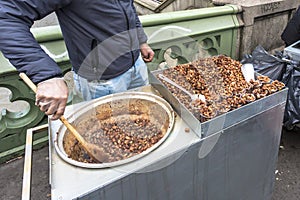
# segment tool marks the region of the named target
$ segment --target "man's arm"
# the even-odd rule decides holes
[[[62,72],[54,60],[49,57],[41,48],[30,31],[30,29],[34,21],[40,19],[54,11],[56,9],[68,4],[71,0],[53,0],[49,1],[45,0],[4,0],[0,2],[0,49],[3,54],[19,72],[25,72],[34,83],[38,83],[44,80],[55,77],[60,76]]]
[[[144,31],[141,23],[138,16],[135,8],[132,2],[132,5],[134,12],[136,16],[136,24],[138,36],[139,41],[140,45],[140,48],[143,60],[146,62],[151,62],[154,56],[154,53],[150,46],[147,43],[147,39],[148,39]]]
[[[40,19],[54,11],[66,5],[72,1],[70,0],[0,0],[0,49],[3,54],[13,65],[20,72],[24,72],[34,83],[38,83],[36,95],[36,105],[40,107],[40,110],[44,112],[48,115],[52,115],[52,119],[58,119],[64,112],[68,95],[68,89],[65,83],[61,78],[56,78],[62,76],[61,70],[54,60],[49,57],[42,49],[30,31],[30,28],[35,20]]]

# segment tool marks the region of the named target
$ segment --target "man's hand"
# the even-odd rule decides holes
[[[140,45],[140,48],[143,60],[146,62],[151,62],[154,56],[154,52],[147,43],[144,43]]]
[[[59,119],[63,114],[64,113],[67,102],[68,96],[68,88],[63,78],[53,78],[42,82],[37,85],[36,99],[36,103],[35,104],[39,107],[41,111],[48,115],[52,115],[51,119],[54,120]]]

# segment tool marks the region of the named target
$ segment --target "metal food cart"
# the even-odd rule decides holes
[[[58,121],[49,121],[49,133],[51,137],[49,148],[50,157],[49,162],[50,166],[49,181],[51,188],[51,198],[56,200],[83,199],[107,199],[139,200],[168,199],[172,200],[193,199],[219,199],[223,200],[242,199],[271,199],[275,177],[275,171],[281,133],[282,119],[286,100],[287,88],[203,123],[198,123],[193,127],[190,120],[176,103],[174,105],[172,98],[164,88],[160,89],[161,84],[152,78],[152,85],[140,88],[139,90],[161,95],[170,102],[177,114],[172,132],[166,140],[159,147],[149,154],[139,159],[123,165],[100,169],[83,168],[69,164],[58,155],[54,147],[54,137],[62,123]],[[81,106],[85,106],[85,103],[68,106],[65,115],[67,116]]]

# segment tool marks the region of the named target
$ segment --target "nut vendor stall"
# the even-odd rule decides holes
[[[255,99],[240,98],[235,100],[243,100],[236,104],[231,103],[228,110],[223,110],[212,117],[207,115],[204,120],[190,110],[184,100],[189,96],[169,86],[158,78],[157,74],[162,73],[167,76],[176,68],[183,73],[183,67],[199,66],[203,60],[198,60],[193,63],[182,64],[169,69],[154,71],[150,73],[151,84],[131,91],[101,98],[92,101],[68,106],[65,115],[74,120],[79,119],[88,122],[93,122],[87,117],[95,114],[84,114],[92,104],[93,110],[99,111],[97,102],[110,102],[125,94],[129,99],[136,92],[143,96],[152,96],[156,99],[160,99],[170,112],[174,114],[174,123],[169,124],[167,129],[168,134],[151,150],[137,157],[131,155],[120,162],[116,160],[106,163],[89,163],[85,161],[79,164],[63,153],[64,130],[60,121],[49,121],[50,146],[50,172],[51,198],[56,199],[150,199],[229,199],[271,199],[274,184],[276,164],[280,138],[282,121],[287,91],[282,85],[263,76],[255,75],[257,79],[238,87],[245,87],[253,93]],[[217,56],[206,59],[210,61],[234,62],[237,71],[231,70],[235,75],[239,77],[238,67],[242,66],[239,62],[225,56]],[[236,88],[231,90],[230,99],[235,95],[246,94],[242,88]],[[124,108],[124,104],[117,109],[113,105],[111,111],[102,113],[115,113],[119,115],[118,109]],[[269,87],[265,88],[265,84],[274,84],[280,87],[273,91]],[[204,93],[207,103],[211,103],[213,98],[218,98]],[[172,122],[172,114],[157,119],[164,124],[163,118],[170,115],[169,122]],[[94,129],[89,125],[85,127],[84,122],[81,130]],[[179,83],[183,88],[188,82]],[[168,78],[180,77],[180,73],[176,75]],[[270,90],[267,94],[262,90]],[[189,73],[191,77],[196,73]],[[254,90],[261,89],[260,93]],[[176,98],[176,94],[182,95]],[[172,107],[168,106],[167,100]],[[227,91],[223,91],[225,96]]]
[[[200,117],[200,113],[194,113],[187,108],[191,106],[175,96],[182,93],[167,86],[156,76],[172,69],[157,70],[157,63],[161,62],[168,47],[178,43],[180,48],[173,48],[174,52],[182,57],[187,58],[197,52],[197,48],[192,51],[190,46],[201,43],[208,55],[226,54],[235,57],[235,39],[239,25],[235,16],[240,10],[232,5],[218,8],[211,8],[202,13],[195,10],[165,15],[157,15],[150,20],[145,16],[143,24],[148,35],[158,35],[150,41],[157,57],[153,65],[148,66],[150,71],[150,85],[136,89],[134,92],[143,92],[158,96],[167,102],[168,107],[174,115],[172,129],[148,151],[142,155],[126,154],[127,158],[106,163],[89,163],[89,158],[79,152],[85,162],[75,161],[64,152],[63,141],[64,128],[59,121],[48,121],[50,165],[49,180],[51,187],[51,199],[55,200],[86,199],[100,199],[109,200],[113,199],[136,200],[168,199],[172,200],[193,199],[218,199],[222,200],[243,199],[271,199],[274,184],[276,164],[282,125],[283,112],[286,100],[287,89],[283,88],[271,94],[256,92],[252,94],[240,93],[244,98],[244,104],[235,103],[241,96],[231,97],[230,106],[223,104],[219,107],[216,115]],[[69,119],[79,120],[83,113],[94,102],[85,102],[77,104],[69,105],[64,115]],[[182,35],[174,34],[173,28],[189,32],[189,36],[180,41]],[[217,96],[210,95],[205,97],[207,103],[212,103]],[[81,130],[92,133],[93,126],[88,127],[80,126]],[[95,102],[111,99],[119,95],[114,95],[95,100]],[[114,133],[115,127],[109,125],[107,133]],[[136,145],[125,150],[138,150],[140,145]],[[120,140],[120,144],[126,147],[128,140]],[[92,122],[89,115],[81,119]],[[180,68],[189,64],[185,63],[175,67]],[[258,82],[253,82],[252,85],[263,86]],[[29,187],[25,181],[23,189]],[[223,91],[222,97],[226,96],[227,91]],[[219,75],[212,79],[217,82]],[[169,27],[167,34],[162,33]],[[144,124],[143,120],[135,124]],[[253,102],[254,94],[261,94],[256,96]],[[117,144],[119,138],[114,138]],[[235,63],[239,62],[227,58]],[[208,82],[208,86],[215,85]],[[199,109],[203,106],[199,102]],[[24,167],[27,173],[29,168]],[[173,25],[165,27],[169,23]],[[204,107],[207,111],[211,109]]]

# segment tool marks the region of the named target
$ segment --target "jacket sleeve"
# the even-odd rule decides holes
[[[136,22],[136,26],[138,34],[139,43],[141,44],[146,43],[148,38],[147,37],[147,36],[144,31],[141,23],[138,16],[134,5],[133,4],[133,0],[132,2],[132,6],[135,16]]]
[[[18,71],[26,73],[34,83],[38,83],[44,80],[54,77],[61,76],[62,74],[61,70],[54,60],[49,57],[41,48],[30,31],[30,29],[34,21],[41,19],[52,12],[66,5],[72,1],[70,0],[17,0],[2,0],[0,3],[0,49],[3,54]]]

